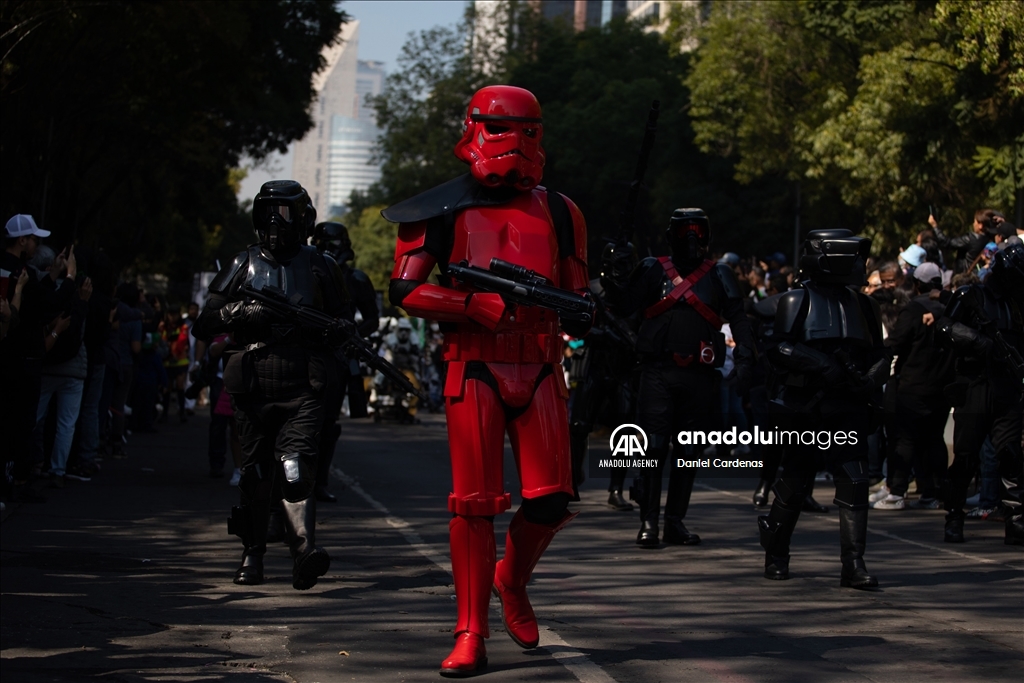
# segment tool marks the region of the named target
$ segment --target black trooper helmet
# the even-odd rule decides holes
[[[299,183],[293,180],[274,180],[263,184],[253,203],[252,214],[254,228],[260,243],[273,253],[290,250],[302,245],[310,234],[316,218],[316,213],[308,194]]]
[[[316,225],[313,236],[313,245],[322,253],[327,253],[340,264],[354,259],[351,240],[346,226],[338,222],[321,222]]]
[[[852,285],[865,285],[865,268],[866,260],[870,254],[871,240],[854,234],[846,229],[813,230],[806,237],[801,250],[799,266],[803,277],[816,282]]]
[[[703,210],[699,208],[680,208],[675,210],[670,218],[667,234],[673,256],[688,260],[694,260],[703,258],[707,255],[711,240],[711,231],[709,219]]]
[[[991,269],[991,276],[1002,291],[1018,300],[1024,300],[1024,244],[1014,243],[1002,250],[997,251],[993,258],[993,263]]]

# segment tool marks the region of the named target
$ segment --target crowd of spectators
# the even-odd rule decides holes
[[[50,232],[40,229],[31,215],[18,214],[7,220],[0,263],[0,362],[3,402],[0,429],[4,442],[3,502],[43,502],[46,485],[61,489],[69,479],[87,482],[101,472],[103,458],[126,459],[131,432],[157,432],[159,422],[167,422],[175,393],[177,419],[185,423],[197,402],[186,398],[188,369],[195,362],[195,345],[188,328],[199,312],[196,304],[189,305],[187,315],[160,296],[146,293],[135,281],[119,281],[117,268],[103,252],[70,246],[57,252],[44,243]]]
[[[890,257],[868,259],[864,292],[878,302],[883,322],[883,336],[895,355],[891,375],[885,389],[882,426],[868,439],[871,448],[872,506],[879,510],[940,509],[941,483],[945,476],[949,454],[944,433],[952,410],[942,391],[953,381],[953,352],[935,341],[935,326],[956,287],[985,281],[995,252],[1021,241],[1024,233],[998,212],[987,208],[976,213],[972,227],[960,236],[947,236],[930,215],[929,226],[916,234],[914,242]],[[717,255],[718,262],[733,269],[747,303],[747,310],[757,331],[772,326],[763,311],[775,309],[756,305],[795,286],[797,273],[782,252],[759,258],[728,252]],[[988,517],[997,512],[999,479],[995,451],[989,440],[980,456],[979,495],[973,498],[972,517]],[[728,359],[722,371],[721,400],[724,424],[742,429],[757,422],[756,406],[736,393],[735,382],[730,379],[731,363]],[[609,414],[601,421],[608,430],[623,421],[627,416]],[[585,350],[585,343],[566,352],[568,365]],[[739,445],[733,455],[748,455],[750,448]],[[730,345],[728,325],[721,329]],[[751,392],[752,396],[765,390],[762,385]]]

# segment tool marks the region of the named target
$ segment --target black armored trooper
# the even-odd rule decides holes
[[[243,455],[239,506],[232,509],[228,530],[242,538],[244,549],[241,565],[235,574],[234,583],[252,585],[262,583],[268,519],[276,479],[280,479],[286,525],[293,559],[293,588],[307,590],[329,569],[329,553],[315,545],[315,501],[313,497],[318,449],[318,435],[324,420],[323,396],[328,386],[337,381],[335,356],[326,333],[283,321],[263,304],[249,299],[244,289],[276,288],[290,300],[340,318],[348,310],[349,299],[338,264],[305,244],[315,221],[315,211],[305,190],[294,180],[265,182],[254,201],[252,215],[258,242],[239,254],[211,282],[208,302],[192,329],[194,336],[207,339],[228,331],[245,350],[230,357],[223,373],[224,387],[233,397]]]
[[[1006,517],[1005,544],[1024,545],[1024,511],[1021,506],[1024,460],[1021,452],[1024,369],[1024,246],[1016,244],[996,253],[991,271],[984,283],[961,287],[954,293],[938,323],[940,332],[957,352],[956,368],[957,380],[945,391],[954,406],[954,460],[947,473],[945,542],[963,543],[964,508],[967,488],[976,468],[979,451],[986,436],[990,435],[996,450],[1003,487],[1002,502],[1011,509]]]
[[[335,353],[339,373],[338,382],[329,386],[324,396],[324,424],[320,434],[320,446],[314,494],[319,502],[336,502],[337,498],[328,489],[329,474],[337,442],[342,432],[338,417],[346,392],[349,399],[349,415],[353,418],[367,417],[366,396],[363,387],[363,378],[357,361],[347,358],[340,350]],[[313,237],[313,244],[320,253],[329,255],[339,266],[350,298],[343,317],[354,322],[357,310],[362,319],[357,326],[359,334],[367,338],[379,328],[379,312],[374,288],[368,276],[362,271],[349,264],[355,257],[348,230],[343,224],[336,222],[323,222],[316,225]]]
[[[783,473],[774,486],[775,497],[769,514],[758,518],[762,546],[766,552],[764,577],[778,580],[789,579],[789,543],[816,471],[824,466],[833,473],[840,516],[841,586],[865,589],[877,586],[876,578],[868,574],[864,562],[868,508],[867,436],[872,430],[874,406],[880,399],[880,389],[888,377],[892,354],[883,346],[880,314],[876,302],[854,288],[864,283],[864,266],[872,242],[843,229],[810,231],[803,245],[800,260],[800,285],[780,297],[770,348],[766,351],[771,375],[769,386],[769,417],[775,428],[772,438],[783,446]]]
[[[642,309],[643,320],[639,328],[636,349],[641,365],[637,404],[638,423],[650,439],[646,459],[657,459],[657,466],[642,471],[630,493],[639,506],[642,524],[636,541],[641,547],[658,548],[662,471],[672,439],[678,430],[706,431],[721,430],[720,375],[717,369],[725,363],[726,345],[720,327],[728,321],[737,345],[733,352],[740,391],[747,389],[757,350],[749,321],[744,313],[742,296],[732,270],[706,258],[711,239],[710,222],[702,209],[677,209],[671,216],[667,233],[673,256],[645,259],[633,270],[626,282],[606,277],[603,284],[616,311],[624,317]],[[669,479],[663,540],[671,544],[699,544],[699,536],[688,531],[683,522],[694,485],[695,470],[672,467]],[[614,263],[606,265],[606,272],[620,270]],[[630,255],[620,249],[623,260]]]
[[[589,436],[600,415],[608,415],[607,424],[629,423],[635,410],[635,392],[633,372],[636,366],[635,353],[636,337],[634,321],[617,317],[604,301],[605,295],[597,281],[591,281],[591,290],[597,305],[594,323],[586,339],[582,354],[574,356],[569,376],[577,382],[570,413],[570,449],[573,463],[574,487],[578,488],[585,478],[584,470]],[[623,498],[623,486],[629,468],[617,467],[610,471],[608,506],[620,511],[631,511],[634,506]]]

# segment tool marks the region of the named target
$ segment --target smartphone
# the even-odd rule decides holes
[[[4,276],[0,278],[0,298],[8,299],[8,293],[9,287],[10,277]]]
[[[933,217],[937,220],[938,220],[938,216],[937,211],[936,211],[934,206],[930,205],[929,206],[929,215]]]

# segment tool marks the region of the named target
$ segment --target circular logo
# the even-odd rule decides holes
[[[701,349],[700,354],[700,359],[702,364],[713,364],[715,359],[715,355],[713,347],[708,346]]]
[[[639,456],[644,456],[648,447],[648,439],[645,431],[635,424],[624,424],[617,427],[611,434],[609,441],[609,445],[612,455]]]

